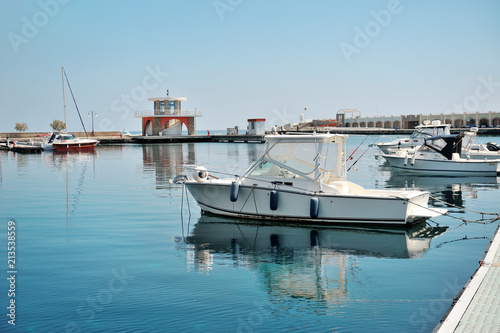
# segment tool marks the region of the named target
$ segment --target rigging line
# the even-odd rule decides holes
[[[58,80],[57,78],[56,81],[54,83],[51,95],[50,96],[50,97],[45,109],[45,113],[47,113],[49,106],[52,101],[54,94],[55,90]]]
[[[184,183],[182,188],[181,195],[181,220],[183,220],[183,207],[184,197],[185,185]]]
[[[254,189],[256,185],[254,185],[252,189],[253,196],[254,202],[256,213],[258,215],[259,215],[257,206],[256,201]]]
[[[244,176],[240,177],[231,173],[221,172],[217,171],[207,170],[209,172],[213,172],[225,175],[233,176],[237,176],[237,178],[242,179],[246,179],[264,182],[261,178],[258,178],[250,176]],[[315,191],[311,191],[305,188],[300,187],[292,185],[287,185],[285,186],[301,190],[312,193]],[[273,181],[265,181],[272,184],[273,184]],[[297,178],[286,178],[292,180]],[[218,177],[210,176],[216,178]]]
[[[465,236],[465,237],[453,240],[447,241],[441,243],[436,245],[434,248],[439,248],[446,244],[460,241],[465,240],[475,240],[484,239],[488,239],[490,238],[483,236],[482,238],[481,236],[475,237],[469,237]]]
[[[189,200],[189,196],[187,192],[187,189],[186,192],[186,200],[188,208],[189,216],[189,218],[191,218],[191,214]]]
[[[446,204],[453,207],[458,208],[471,212],[483,215],[495,215],[498,217],[500,217],[500,213],[487,213],[476,211],[469,209],[465,209],[467,208],[463,207],[450,203],[447,202],[437,198],[430,195],[429,196],[429,197],[435,200]]]
[[[243,173],[243,177],[245,177],[250,171],[251,170],[256,166],[260,163],[269,152],[277,144],[282,140],[280,139],[279,138],[276,142],[263,153],[258,160],[249,166],[246,171],[244,175]]]
[[[247,197],[240,210],[239,213],[241,213],[245,206],[248,200],[252,194],[254,190],[257,185],[258,184],[254,184],[252,187],[251,191]],[[254,199],[255,201],[255,196]]]
[[[76,108],[82,125],[87,138],[88,138],[88,134],[86,130],[80,113],[71,87],[65,71],[64,69],[64,73],[66,80],[67,83],[71,93],[73,101],[74,101],[75,105]]]
[[[185,242],[186,240],[184,229],[184,224],[182,210],[183,203],[183,199],[184,189],[185,185],[183,185],[181,199],[181,222],[182,236]]]
[[[493,215],[497,215],[497,217],[490,219],[484,219],[483,215],[482,218],[478,220],[470,220],[463,218],[457,217],[452,215],[446,214],[448,217],[459,220],[465,223],[471,223],[488,224],[492,223],[498,220],[500,220],[500,214],[496,213],[488,213]],[[427,207],[415,202],[411,202],[412,204],[436,213],[439,211],[434,210],[435,207]],[[402,199],[400,200],[405,200],[405,198],[403,198],[396,196],[392,196],[395,198]],[[480,214],[484,214],[483,213],[471,211],[472,212]],[[456,207],[465,209],[466,210],[465,208],[456,206]],[[481,222],[483,221],[489,221],[487,222]],[[447,203],[445,202],[443,201],[443,203]],[[442,200],[437,199],[440,201]]]

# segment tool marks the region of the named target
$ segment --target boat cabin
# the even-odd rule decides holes
[[[445,157],[449,160],[453,160],[453,154],[457,154],[460,156],[462,148],[462,141],[464,136],[462,133],[457,135],[447,135],[437,136],[426,139],[424,144],[419,149],[419,151],[431,151],[439,153]]]

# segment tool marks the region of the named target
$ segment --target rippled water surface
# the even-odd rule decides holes
[[[0,322],[0,332],[275,332],[284,331],[313,332],[430,332],[445,313],[454,297],[477,267],[497,224],[463,223],[462,219],[475,220],[481,217],[470,211],[499,212],[499,180],[494,177],[462,178],[420,177],[394,172],[383,161],[375,159],[376,150],[367,147],[376,137],[369,137],[357,151],[349,165],[363,155],[348,174],[349,179],[367,188],[413,188],[430,190],[434,206],[444,207],[442,200],[465,208],[452,207],[450,216],[442,216],[408,230],[365,228],[313,228],[284,225],[261,225],[201,214],[192,197],[187,202],[182,187],[170,182],[186,165],[201,164],[210,170],[241,174],[258,156],[264,145],[230,143],[100,146],[92,153],[22,155],[9,152],[0,152],[0,224],[2,275],[0,290],[3,313]],[[16,223],[16,326],[8,324],[9,285],[7,281],[7,221]],[[354,151],[365,137],[352,135],[348,140],[348,153]],[[500,141],[496,138],[481,138],[485,141]]]

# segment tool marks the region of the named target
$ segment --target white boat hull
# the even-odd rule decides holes
[[[233,202],[230,199],[231,181],[202,182],[190,181],[186,182],[186,187],[198,203],[202,210],[215,214],[243,218],[260,219],[278,221],[286,221],[305,222],[325,224],[329,223],[403,225],[419,221],[423,219],[444,214],[443,210],[427,207],[429,192],[399,191],[400,196],[383,196],[384,190],[367,190],[370,195],[348,194],[317,193],[288,189],[283,185],[278,191],[278,206],[276,210],[272,210],[270,206],[272,187],[248,185],[240,185],[237,200]],[[316,218],[311,216],[311,201],[313,197],[318,199],[319,207]]]
[[[377,144],[377,146],[384,154],[388,154],[392,151],[390,150],[403,149],[412,149],[420,147],[424,142],[424,140],[422,139],[409,139],[407,140],[401,139],[397,142],[393,142],[383,143]]]
[[[499,161],[469,160],[440,160],[422,159],[416,158],[413,162],[411,157],[407,158],[391,154],[384,154],[383,156],[392,167],[412,172],[432,174],[435,175],[454,175],[495,176],[500,175],[500,165]]]

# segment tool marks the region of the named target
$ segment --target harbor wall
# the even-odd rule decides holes
[[[11,132],[9,133],[0,133],[0,139],[6,139],[8,135],[8,137],[13,140],[26,139],[33,139],[41,136],[51,132]],[[121,133],[120,131],[95,131],[93,136],[91,132],[87,132],[89,137],[120,137]],[[86,137],[85,132],[70,132],[77,137],[81,138]]]

